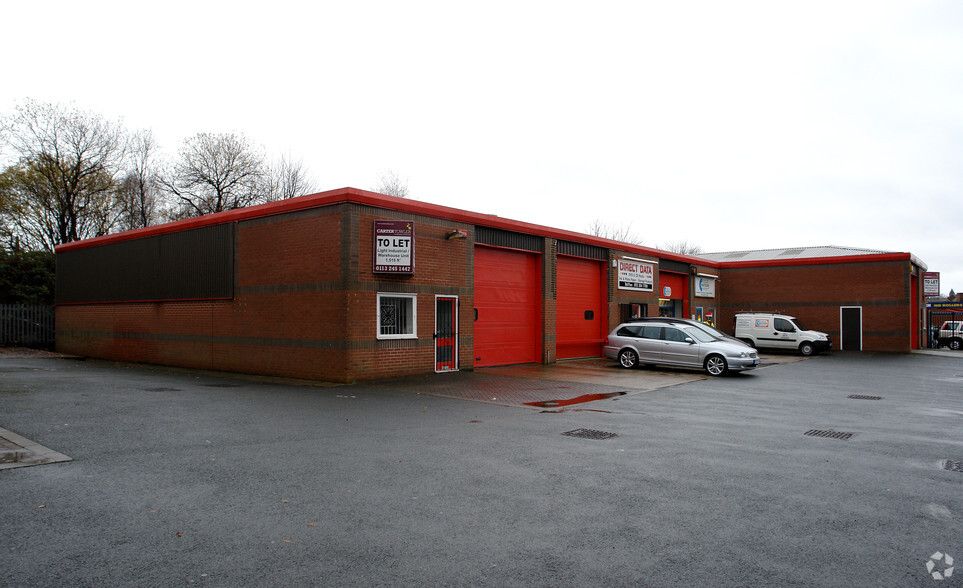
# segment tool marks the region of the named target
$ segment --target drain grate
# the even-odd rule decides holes
[[[963,462],[954,460],[944,460],[943,465],[943,469],[949,471],[959,472],[963,472]]]
[[[840,432],[829,430],[820,430],[812,429],[803,434],[808,436],[846,440],[850,439],[855,434],[850,432]]]
[[[880,396],[866,395],[854,394],[846,397],[850,399],[869,400],[881,400],[884,398]]]
[[[580,428],[570,431],[564,432],[561,434],[568,436],[587,439],[602,440],[619,436],[614,433],[596,430]]]

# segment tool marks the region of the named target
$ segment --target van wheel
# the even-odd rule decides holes
[[[704,361],[704,368],[709,375],[716,376],[721,376],[727,373],[728,367],[725,358],[719,355],[711,355]]]
[[[756,347],[752,339],[746,338],[740,338],[739,340],[741,341],[747,345],[754,348]]]
[[[949,348],[953,350],[957,350],[961,349],[962,346],[963,348],[963,341],[960,340],[962,339],[953,338],[949,343]]]
[[[633,350],[629,349],[625,349],[619,352],[619,362],[622,367],[627,368],[635,368],[638,364],[638,356]]]
[[[805,356],[812,356],[815,350],[813,344],[810,342],[804,342],[800,344],[799,349],[800,353]]]

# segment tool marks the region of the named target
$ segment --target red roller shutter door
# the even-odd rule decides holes
[[[557,359],[563,359],[600,356],[603,336],[603,326],[606,322],[603,313],[603,277],[604,267],[601,262],[580,258],[559,256],[557,266],[556,341]]]
[[[537,362],[539,357],[541,313],[539,255],[515,250],[479,246],[475,248],[474,262],[475,284],[474,291],[476,316],[473,333],[474,365],[478,367]]]

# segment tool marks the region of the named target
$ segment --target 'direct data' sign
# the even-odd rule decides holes
[[[414,270],[414,244],[413,223],[409,221],[374,221],[374,261],[373,272],[378,273],[388,273],[411,274]]]
[[[635,260],[622,258],[618,260],[617,264],[618,270],[618,289],[652,292],[654,283],[654,267],[651,263],[646,263],[640,260]]]

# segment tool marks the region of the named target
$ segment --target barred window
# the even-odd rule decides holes
[[[378,339],[416,338],[416,295],[410,294],[378,293]]]

